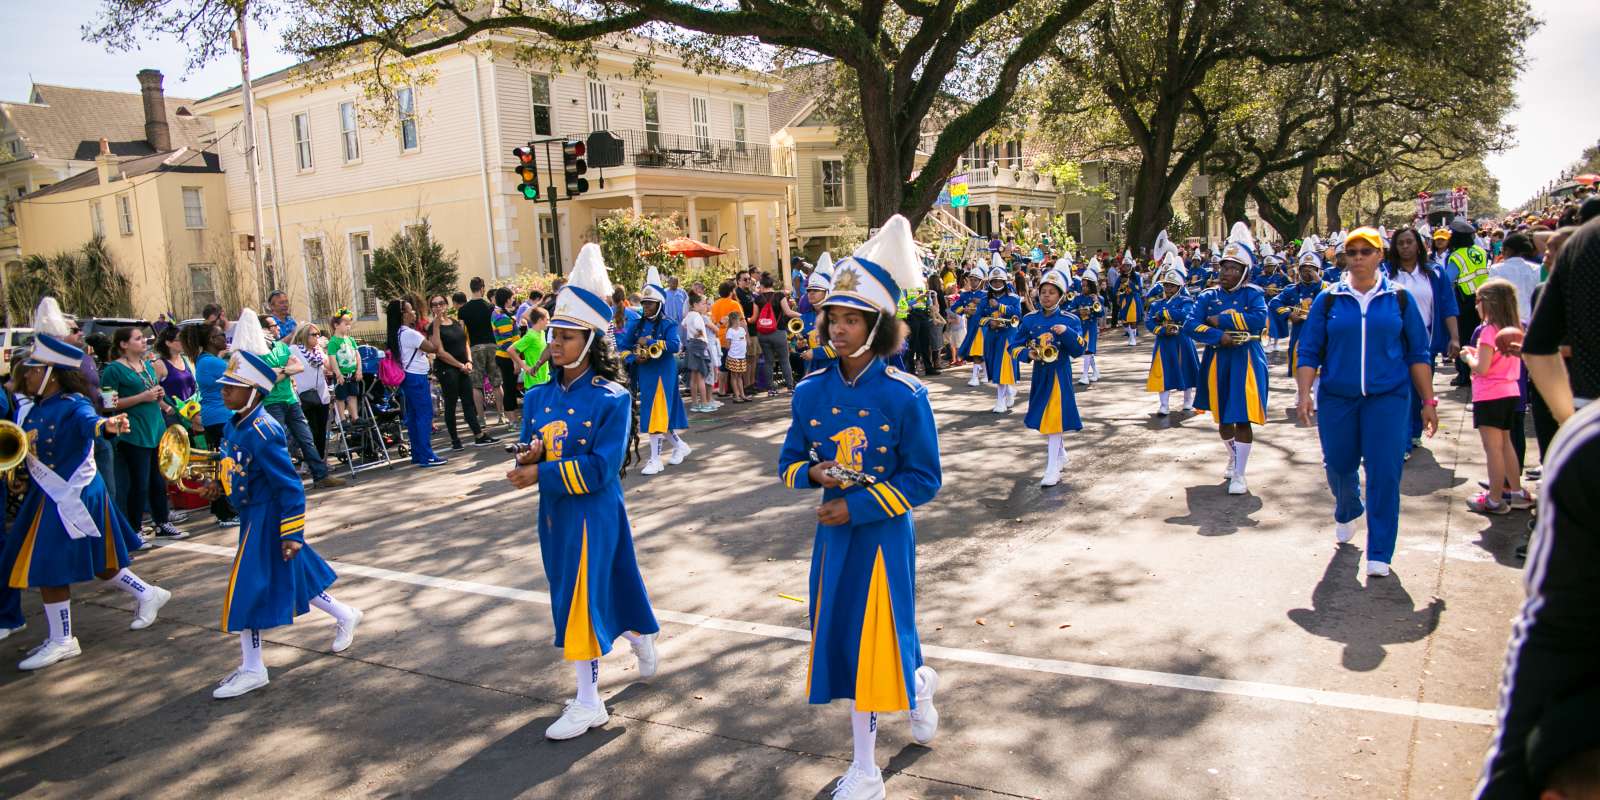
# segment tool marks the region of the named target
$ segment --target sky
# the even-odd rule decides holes
[[[1488,168],[1500,180],[1500,204],[1511,208],[1525,201],[1579,156],[1583,149],[1600,139],[1600,61],[1600,0],[1531,0],[1535,14],[1546,22],[1528,42],[1529,64],[1515,85],[1518,103],[1507,119],[1517,130],[1512,148],[1487,158]],[[135,73],[146,67],[162,70],[168,95],[197,99],[239,84],[238,61],[229,56],[186,75],[186,48],[176,41],[153,41],[136,51],[116,54],[81,40],[80,27],[98,14],[99,0],[48,0],[47,9],[34,13],[28,24],[0,27],[0,100],[26,101],[32,81],[89,88],[138,91]],[[251,30],[252,70],[258,75],[293,65],[294,59],[278,51],[281,39],[270,31]]]

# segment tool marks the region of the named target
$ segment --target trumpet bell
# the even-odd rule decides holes
[[[180,480],[189,464],[191,448],[188,433],[180,426],[174,423],[165,430],[158,443],[158,467],[164,479],[170,483]]]
[[[29,440],[24,430],[17,424],[8,420],[0,420],[0,472],[11,472],[23,464],[30,450]]]
[[[1053,363],[1059,359],[1059,350],[1053,345],[1045,344],[1039,350],[1039,360],[1045,363]]]
[[[803,334],[805,325],[803,320],[799,318],[791,318],[787,324],[787,329],[790,334],[795,335]]]
[[[652,342],[646,346],[645,350],[649,358],[653,359],[661,357],[664,352],[665,345],[663,341],[658,340]]]

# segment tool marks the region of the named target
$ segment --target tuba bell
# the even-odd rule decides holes
[[[166,429],[158,443],[158,464],[160,473],[167,482],[175,485],[181,490],[195,495],[202,492],[187,487],[184,481],[211,481],[217,477],[217,454],[212,451],[193,448],[188,434],[181,425],[173,424]]]

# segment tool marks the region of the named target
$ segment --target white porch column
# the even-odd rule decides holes
[[[634,193],[631,195],[632,207],[633,213],[637,216],[642,216],[642,195],[638,193]]]
[[[748,266],[757,262],[748,249],[744,224],[743,205],[743,198],[735,198],[734,202],[735,220],[737,231],[737,239],[739,250],[741,266]]]
[[[794,288],[789,286],[791,270],[788,266],[789,260],[789,242],[790,234],[788,222],[787,196],[785,200],[781,200],[774,203],[775,212],[778,220],[779,239],[777,243],[777,267],[784,276],[786,288]]]
[[[693,240],[699,236],[699,229],[696,196],[691,194],[686,197],[686,214],[687,218],[685,222],[686,235]],[[704,265],[704,260],[691,258],[690,262],[698,262],[697,265]]]

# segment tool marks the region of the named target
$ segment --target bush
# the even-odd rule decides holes
[[[103,237],[94,237],[78,251],[63,252],[50,256],[31,255],[7,275],[6,303],[15,324],[26,325],[40,299],[47,295],[56,297],[65,312],[82,317],[104,316],[133,317],[131,283],[105,248]]]
[[[366,271],[367,286],[381,298],[392,299],[414,294],[421,299],[433,294],[449,295],[456,291],[458,280],[457,254],[445,254],[442,245],[432,238],[430,222],[425,217],[419,225],[410,227],[394,235],[387,246],[380,248],[373,253],[372,263]]]
[[[647,267],[653,265],[660,270],[664,279],[667,274],[682,273],[686,260],[679,256],[666,254],[659,249],[667,241],[682,234],[675,214],[666,218],[634,214],[630,209],[620,213],[604,217],[596,222],[595,232],[613,284],[622,285],[630,294],[642,288]]]

